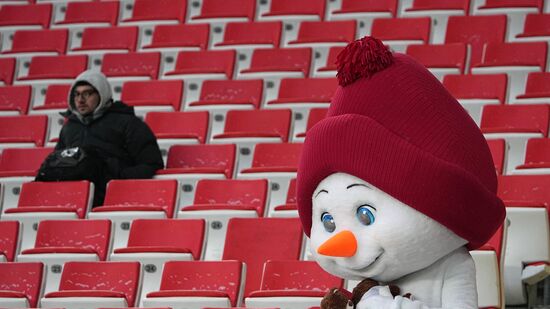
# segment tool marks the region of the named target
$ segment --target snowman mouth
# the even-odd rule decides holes
[[[384,254],[384,250],[382,250],[376,257],[372,262],[365,266],[360,268],[353,268],[351,269],[357,272],[361,272],[362,273],[367,271],[376,266],[381,259],[382,255]]]

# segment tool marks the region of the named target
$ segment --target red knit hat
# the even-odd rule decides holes
[[[505,212],[503,203],[496,195],[497,179],[491,155],[487,143],[475,123],[461,106],[429,71],[407,55],[396,53],[392,54],[378,39],[365,37],[349,44],[340,54],[337,59],[339,86],[333,98],[326,118],[318,123],[307,132],[297,176],[297,199],[299,213],[306,235],[310,235],[312,220],[312,198],[314,190],[323,179],[336,172],[344,172],[365,180],[407,205],[435,220],[469,242],[469,249],[478,248],[489,239],[504,220]]]

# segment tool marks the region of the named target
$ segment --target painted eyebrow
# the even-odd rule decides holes
[[[323,192],[328,193],[328,191],[323,189],[324,190],[321,190],[316,194],[314,198],[316,198],[319,194]]]
[[[357,186],[367,187],[365,188],[373,189],[368,186],[364,184],[354,183],[356,184],[352,184],[346,187],[348,188],[345,189],[349,189]]]

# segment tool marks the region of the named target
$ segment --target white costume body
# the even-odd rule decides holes
[[[467,242],[439,223],[399,201],[361,179],[345,173],[335,173],[322,180],[314,192],[313,201],[311,240],[312,253],[317,261],[329,273],[348,279],[360,280],[370,278],[385,284],[396,284],[401,290],[401,294],[412,293],[413,300],[398,296],[394,298],[389,293],[387,286],[379,286],[367,292],[357,306],[358,309],[431,309],[438,308],[477,309],[477,294],[474,262],[465,246]],[[349,257],[329,256],[318,253],[317,249],[330,238],[341,231],[349,231],[355,236],[357,247],[355,254]],[[374,218],[373,222],[366,225],[356,218],[359,207],[370,209]],[[333,219],[332,231],[328,230],[321,219],[324,214],[329,214]]]

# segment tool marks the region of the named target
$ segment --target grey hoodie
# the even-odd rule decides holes
[[[87,123],[93,120],[100,118],[103,114],[113,103],[111,87],[105,75],[97,71],[88,70],[81,73],[74,81],[68,94],[69,110],[76,115],[79,120],[84,123]],[[76,85],[83,82],[87,83],[96,89],[100,97],[100,101],[89,120],[84,118],[89,118],[88,116],[84,117],[77,110],[74,103],[73,92]]]

